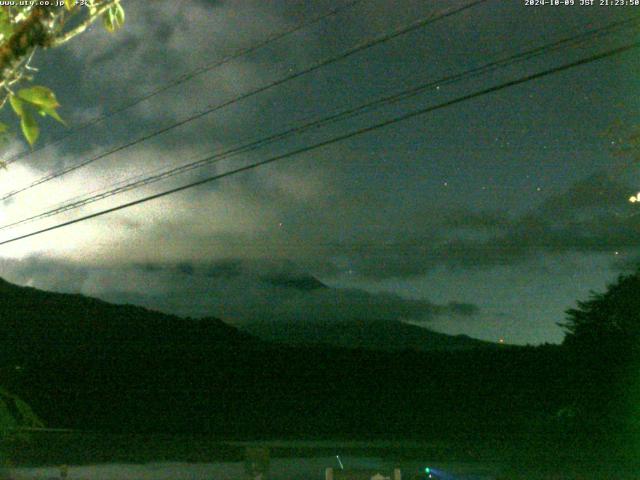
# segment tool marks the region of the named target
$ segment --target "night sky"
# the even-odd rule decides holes
[[[188,316],[214,315],[237,325],[258,318],[321,322],[350,319],[403,320],[445,332],[522,344],[561,341],[564,311],[636,264],[640,242],[640,204],[628,200],[640,190],[639,169],[612,153],[637,125],[640,87],[639,49],[471,100],[203,186],[0,247],[0,276],[15,283],[143,305]],[[5,200],[0,211],[2,225],[51,209],[61,202],[206,156],[399,91],[640,14],[640,7],[526,7],[521,0],[491,0],[234,104]],[[338,1],[186,1],[124,2],[128,21],[123,31],[110,35],[99,25],[60,50],[36,53],[37,82],[53,88],[63,106],[59,111],[72,128],[128,103],[177,78],[341,5]],[[178,85],[130,109],[10,164],[0,175],[1,194],[181,120],[212,105],[219,104],[424,17],[464,5],[468,1],[363,0],[332,17]],[[276,155],[402,114],[601,52],[637,40],[638,23],[614,33],[457,83],[431,87],[426,93],[100,202],[40,221],[0,231],[1,241]],[[290,289],[282,280],[313,275],[331,289]],[[70,132],[52,122],[44,126],[40,146]],[[18,136],[5,152],[5,159],[26,148]]]

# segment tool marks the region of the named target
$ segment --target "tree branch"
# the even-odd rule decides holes
[[[98,4],[84,21],[68,32],[56,33],[54,26],[55,20],[66,14],[63,7],[54,7],[34,6],[17,26],[14,32],[8,40],[0,45],[0,89],[12,84],[21,77],[25,62],[37,47],[46,48],[56,47],[62,45],[83,32],[94,22],[110,8],[119,3],[121,0],[105,0]]]
[[[105,12],[110,8],[119,3],[119,0],[109,0],[100,5],[93,14],[92,14],[83,22],[75,28],[59,37],[52,39],[49,47],[57,47],[67,42],[76,36],[82,33]]]
[[[3,85],[12,80],[16,75],[16,71],[24,59],[29,57],[35,47],[47,47],[50,39],[50,34],[48,31],[47,24],[54,14],[54,9],[43,7],[35,7],[23,22],[19,24],[13,34],[5,43],[0,46],[0,67],[1,81]]]

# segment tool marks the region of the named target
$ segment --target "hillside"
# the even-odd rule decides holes
[[[464,335],[448,335],[398,321],[360,321],[310,322],[254,321],[241,326],[242,330],[263,340],[277,343],[302,346],[308,345],[392,351],[401,350],[434,351],[467,349],[496,346],[495,344],[474,339]]]
[[[342,436],[369,437],[380,435],[421,436],[427,431],[449,436],[457,431],[511,428],[522,419],[551,416],[566,399],[566,374],[558,348],[463,348],[427,351],[386,349],[373,351],[363,346],[381,345],[389,331],[389,323],[374,325],[357,348],[314,345],[295,346],[264,343],[213,318],[198,320],[180,318],[129,305],[116,305],[78,295],[49,293],[4,282],[0,282],[0,371],[3,387],[27,400],[48,427],[103,431],[168,432],[207,432],[233,438],[284,436]],[[427,342],[442,336],[407,326],[407,338]],[[327,339],[333,341],[349,327],[337,325]],[[543,394],[547,401],[532,405],[529,399]],[[462,345],[470,339],[452,338],[453,344]],[[495,411],[506,412],[496,417]]]
[[[256,318],[234,322],[239,329],[262,340],[283,345],[333,347],[391,351],[410,350],[425,351],[455,350],[493,346],[497,344],[471,338],[465,335],[448,335],[397,320],[385,319],[381,321],[375,306],[369,311],[370,317],[357,320],[345,319],[328,310],[325,318],[319,319],[303,308],[297,318]],[[307,273],[280,272],[280,273],[260,276],[259,280],[280,288],[308,292],[331,292],[331,288],[315,277]]]
[[[214,346],[232,346],[241,343],[255,343],[253,338],[215,318],[194,319],[182,318],[131,305],[117,305],[81,295],[48,292],[29,287],[21,287],[0,279],[0,345],[3,356],[36,350],[85,348],[98,346],[120,348],[135,345],[143,350],[155,349],[161,346],[165,348],[182,348],[187,345],[195,349],[210,348]]]
[[[246,343],[253,344],[258,339],[279,344],[303,346],[325,346],[382,350],[453,350],[489,346],[494,344],[473,339],[464,335],[450,336],[398,321],[345,321],[305,322],[303,316],[299,321],[257,320],[243,323],[237,328],[215,318],[192,319],[170,315],[138,306],[115,304],[77,294],[68,294],[48,292],[33,288],[14,285],[0,278],[0,343],[5,353],[18,350],[47,348],[59,345],[71,346],[106,345],[123,347],[133,344],[146,348],[163,346],[167,348],[189,345],[195,349],[230,346]],[[290,288],[307,289],[327,288],[314,277],[287,277],[283,275],[266,279],[272,283]]]

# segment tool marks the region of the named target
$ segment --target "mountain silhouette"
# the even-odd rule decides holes
[[[520,391],[533,392],[540,388],[540,355],[514,348],[466,348],[485,344],[463,337],[451,337],[397,322],[381,321],[309,326],[278,324],[280,334],[260,332],[256,322],[253,327],[267,342],[214,318],[195,319],[172,316],[137,306],[112,304],[77,294],[53,293],[0,281],[0,371],[3,387],[27,401],[48,427],[103,431],[213,433],[238,439],[279,435],[376,435],[393,431],[403,435],[420,434],[426,429],[464,429],[486,418],[495,421],[490,413],[520,401]],[[287,288],[323,288],[308,279],[293,284],[284,278],[276,279]],[[505,394],[487,401],[487,394],[501,384]],[[501,418],[494,428],[502,428],[507,418]],[[398,335],[394,345],[384,345]]]
[[[187,345],[194,349],[210,348],[217,345],[232,346],[241,343],[255,344],[255,339],[218,319],[212,318],[192,319],[170,315],[133,305],[118,305],[78,294],[57,293],[44,291],[35,288],[18,286],[0,279],[0,347],[4,356],[43,350],[49,350],[101,348],[117,349],[134,346],[149,351],[160,348],[182,348]]]
[[[471,338],[465,335],[448,335],[399,321],[382,321],[378,320],[310,322],[295,321],[257,320],[241,325],[242,330],[262,340],[283,344],[303,346],[308,345],[393,351],[398,350],[434,351],[447,350],[454,350],[494,346],[495,344]]]
[[[438,350],[472,348],[493,345],[464,335],[451,336],[398,321],[367,320],[305,321],[303,311],[300,320],[259,319],[243,322],[238,328],[213,317],[197,319],[180,317],[129,304],[120,305],[77,294],[56,293],[12,284],[0,278],[0,346],[7,352],[32,348],[55,348],[58,344],[69,348],[87,348],[92,345],[119,349],[136,344],[141,349],[180,348],[187,345],[195,349],[218,347],[230,347],[241,344],[253,345],[260,340],[297,346],[308,345],[389,350]],[[311,275],[279,275],[264,276],[264,280],[281,287],[306,291],[329,288]]]

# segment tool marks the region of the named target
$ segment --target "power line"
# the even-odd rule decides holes
[[[54,230],[124,209],[208,183],[227,177],[255,169],[262,166],[305,153],[386,127],[399,122],[413,118],[495,92],[564,71],[599,60],[623,53],[632,49],[640,47],[640,42],[636,42],[613,49],[576,61],[490,87],[435,105],[404,114],[382,122],[366,127],[320,142],[269,158],[265,160],[209,177],[113,207],[81,217],[0,242],[0,246]]]
[[[210,114],[223,108],[261,93],[339,61],[360,52],[426,26],[440,20],[462,12],[475,6],[484,3],[490,0],[475,0],[465,5],[436,15],[430,15],[402,28],[367,41],[332,57],[320,61],[300,71],[295,72],[280,79],[229,100],[186,118],[178,122],[150,133],[77,164],[44,176],[25,187],[14,190],[0,197],[0,201],[6,200],[20,193],[39,185],[72,172],[113,154],[126,149],[191,122]]]
[[[450,244],[433,244],[434,239],[427,239],[422,242],[411,241],[407,242],[390,242],[386,241],[378,242],[312,242],[282,242],[274,241],[259,243],[254,242],[234,243],[224,242],[219,244],[227,248],[233,247],[248,250],[264,251],[305,249],[328,250],[378,250],[393,249],[395,254],[411,253],[412,250],[431,250],[431,252],[425,252],[435,257],[458,252],[469,253],[469,247],[461,240],[456,239]],[[507,253],[538,248],[563,250],[555,242],[542,241],[524,245],[513,245],[496,243],[474,244],[472,249],[476,251],[498,251]],[[593,251],[604,252],[610,252],[627,248],[637,248],[637,244],[630,240],[625,243],[618,243],[614,245],[601,241],[596,244],[589,244],[589,248]]]
[[[77,197],[55,208],[18,221],[0,226],[0,230],[52,216],[93,203],[106,198],[199,168],[203,167],[239,154],[248,152],[299,133],[365,113],[375,107],[406,99],[424,92],[436,85],[446,85],[478,76],[497,69],[552,52],[564,47],[576,45],[605,33],[610,33],[621,27],[636,25],[640,18],[635,18],[610,24],[572,36],[504,58],[493,61],[476,68],[425,83],[415,87],[337,113],[240,146],[229,149],[202,160],[187,163],[153,175],[138,175],[135,180],[118,182],[109,189],[98,193]]]
[[[66,133],[51,141],[43,144],[31,150],[25,150],[14,155],[4,162],[5,166],[13,163],[38,151],[57,144],[72,136],[80,131],[103,122],[109,118],[132,108],[166,91],[234,60],[255,52],[270,44],[278,41],[333,16],[353,7],[365,0],[354,0],[332,9],[326,13],[312,19],[276,33],[253,45],[244,48],[213,63],[204,65],[185,73],[169,82],[118,108],[96,117],[76,127],[72,127]]]

